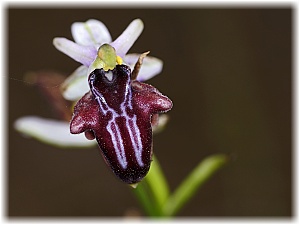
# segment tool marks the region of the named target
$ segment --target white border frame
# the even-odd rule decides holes
[[[293,213],[294,217],[290,220],[280,218],[278,219],[273,218],[269,220],[267,219],[254,219],[246,217],[242,219],[232,218],[225,218],[213,220],[207,219],[198,221],[194,220],[190,220],[162,221],[158,223],[168,223],[172,222],[179,223],[197,223],[214,225],[215,224],[268,224],[272,225],[281,224],[299,224],[299,199],[299,168],[299,134],[298,129],[300,124],[298,119],[300,94],[299,89],[299,47],[298,42],[300,37],[299,32],[299,3],[297,0],[281,1],[261,1],[257,0],[251,1],[226,1],[222,0],[200,1],[178,1],[174,0],[166,1],[157,0],[141,2],[140,0],[132,1],[117,1],[113,0],[107,1],[77,1],[73,0],[69,1],[54,0],[50,1],[14,1],[0,0],[1,8],[0,20],[1,28],[1,33],[0,38],[1,48],[0,59],[1,67],[0,89],[1,93],[0,100],[0,119],[1,123],[0,134],[1,153],[0,178],[1,183],[0,188],[0,208],[1,216],[0,220],[1,224],[39,224],[43,223],[52,224],[74,224],[115,223],[123,222],[132,224],[141,222],[150,223],[154,221],[128,220],[104,221],[97,219],[64,219],[60,220],[56,219],[12,219],[8,220],[5,206],[6,200],[6,177],[5,170],[7,165],[5,161],[6,157],[7,136],[6,131],[7,126],[6,121],[7,111],[6,80],[3,74],[7,71],[5,58],[7,51],[5,43],[7,43],[6,29],[6,7],[15,5],[19,6],[30,7],[34,6],[39,7],[66,7],[70,6],[75,7],[86,7],[93,4],[104,4],[108,6],[112,6],[123,7],[121,6],[138,7],[152,6],[159,7],[167,6],[176,7],[191,6],[195,5],[199,6],[216,7],[240,7],[257,6],[261,7],[268,6],[292,6],[295,11],[293,21],[293,60],[293,82],[292,86],[293,90],[293,120],[294,124],[292,125],[293,133],[293,166],[294,164],[293,173]]]

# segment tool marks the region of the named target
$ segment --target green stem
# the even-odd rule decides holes
[[[161,213],[161,209],[157,207],[158,206],[154,203],[153,199],[151,199],[148,193],[149,191],[147,187],[147,184],[143,181],[139,183],[137,187],[133,189],[133,191],[137,197],[144,209],[146,214],[151,217],[156,217],[160,215]]]
[[[170,190],[169,192],[169,187],[165,177],[158,161],[156,157],[154,155],[153,157],[153,162],[152,162],[150,170],[148,174],[145,178],[145,180],[148,184],[150,188],[156,203],[160,208],[162,208],[169,196]]]
[[[229,156],[219,154],[219,155],[210,156],[202,161],[197,166],[190,174],[181,184],[169,198],[164,207],[163,210],[164,215],[169,216],[174,216],[182,207],[195,193],[198,189],[200,187],[217,171],[227,162]]]
[[[146,213],[150,216],[156,217],[159,216],[163,216],[162,209],[164,204],[169,196],[169,188],[166,179],[164,175],[157,159],[154,155],[152,164],[151,162],[151,167],[149,172],[143,181],[138,184],[136,189],[133,190],[141,203]]]

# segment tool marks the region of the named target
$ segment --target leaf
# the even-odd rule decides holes
[[[208,157],[198,164],[197,166],[181,184],[169,198],[164,207],[163,211],[166,216],[174,216],[193,196],[200,187],[221,168],[223,167],[228,160],[228,155],[219,154]]]

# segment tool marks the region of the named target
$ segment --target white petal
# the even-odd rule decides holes
[[[64,98],[71,101],[76,101],[82,97],[85,93],[89,91],[88,78],[88,68],[85,66],[81,66],[75,70],[64,82],[62,85],[62,93]]]
[[[54,38],[53,43],[56,48],[70,57],[84,65],[88,67],[94,60],[95,59],[97,55],[97,51],[95,47],[93,46],[82,46],[71,41],[65,38]]]
[[[70,133],[69,123],[67,122],[49,119],[47,119],[31,116],[27,116],[29,117],[24,117],[20,118],[16,121],[14,125],[15,129],[24,134],[34,138],[51,145],[62,147],[90,147],[95,145],[97,141],[91,141],[86,139],[84,133],[76,135]]]
[[[143,61],[143,63],[139,72],[137,79],[139,81],[143,81],[148,80],[161,72],[163,67],[163,63],[162,60],[159,59],[154,57],[148,56],[146,56]],[[137,61],[140,55],[141,54],[128,54],[123,58],[126,63],[133,69],[135,64]]]
[[[110,43],[112,40],[109,32],[106,26],[101,22],[97,20],[91,19],[86,22],[76,22],[72,24],[71,29],[72,34],[75,41],[77,43],[84,46],[94,46],[99,44]]]
[[[113,42],[111,44],[116,50],[117,55],[118,55],[123,58],[140,35],[142,31],[144,26],[142,20],[138,19],[134,19],[136,20],[133,20],[123,33]]]

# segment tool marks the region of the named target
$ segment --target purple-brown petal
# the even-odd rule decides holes
[[[76,134],[84,132],[91,129],[91,128],[97,124],[98,124],[98,119],[99,111],[98,107],[97,102],[91,92],[89,91],[78,101],[74,108],[74,111],[72,119],[70,125],[70,131],[72,134]]]
[[[134,80],[136,81],[132,81],[132,87],[134,94],[134,98],[133,98],[138,107],[144,111],[148,111],[148,113],[152,114],[163,113],[168,111],[172,108],[173,104],[171,100],[167,97],[163,95],[154,87],[148,84],[142,83],[138,81]]]

